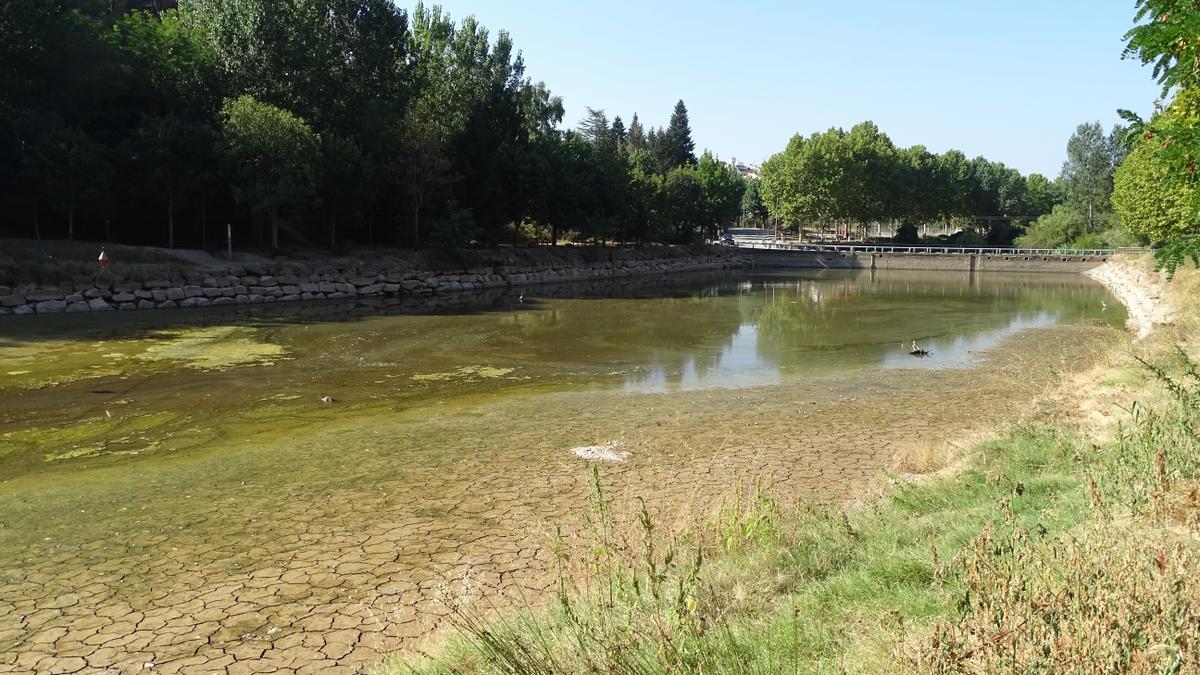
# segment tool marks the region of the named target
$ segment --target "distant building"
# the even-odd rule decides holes
[[[762,173],[760,165],[740,163],[734,158],[727,164],[734,169],[744,178],[751,178],[760,181]]]

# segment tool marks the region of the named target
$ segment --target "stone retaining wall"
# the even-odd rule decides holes
[[[693,271],[750,268],[750,257],[737,252],[714,249],[707,253],[683,254],[671,248],[657,256],[652,252],[616,251],[602,254],[603,260],[588,262],[582,255],[557,253],[493,256],[491,262],[455,270],[434,271],[406,261],[391,260],[383,267],[358,262],[352,266],[333,264],[279,263],[269,266],[232,267],[218,271],[185,271],[166,278],[131,279],[120,271],[103,270],[94,281],[0,286],[0,315],[19,315],[250,304],[381,296],[471,292],[489,288],[514,287],[547,283]]]

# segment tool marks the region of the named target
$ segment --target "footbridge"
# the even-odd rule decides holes
[[[737,241],[737,247],[749,253],[758,267],[852,269],[872,269],[1027,272],[1082,272],[1101,265],[1112,256],[1123,253],[1139,253],[1150,249],[1049,249],[944,247],[862,244],[808,244],[789,242]]]

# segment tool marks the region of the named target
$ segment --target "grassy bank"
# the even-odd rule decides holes
[[[523,614],[500,616],[462,598],[449,600],[458,634],[428,656],[387,663],[382,672],[625,672],[1116,672],[1179,673],[1200,671],[1200,453],[1200,375],[1193,338],[1198,316],[1189,300],[1200,290],[1200,274],[1182,271],[1169,288],[1181,312],[1176,323],[1108,358],[1039,401],[1025,419],[969,450],[926,452],[899,462],[904,471],[883,494],[857,505],[834,508],[786,502],[788,497],[746,489],[699,522],[667,525],[633,505],[612,504],[597,481],[584,535],[555,542],[560,574],[556,598]]]

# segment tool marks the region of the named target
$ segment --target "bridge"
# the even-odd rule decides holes
[[[749,252],[759,267],[825,268],[834,269],[917,269],[922,270],[1040,272],[1082,272],[1100,265],[1113,255],[1145,252],[1151,250],[1138,248],[1082,249],[1039,249],[996,247],[948,247],[872,244],[813,244],[754,240],[748,241],[735,239],[736,246]]]

